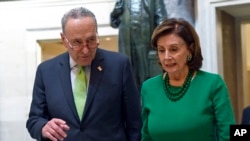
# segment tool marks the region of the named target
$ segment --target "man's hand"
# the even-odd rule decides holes
[[[47,138],[53,141],[57,141],[58,140],[63,141],[67,136],[66,130],[67,132],[70,128],[69,127],[64,120],[59,119],[55,118],[54,118],[52,119],[46,123],[44,127],[42,129],[42,133],[43,137]]]

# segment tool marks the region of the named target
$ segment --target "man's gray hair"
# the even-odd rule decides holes
[[[93,12],[92,12],[86,8],[82,7],[78,7],[78,8],[71,9],[71,10],[65,13],[61,20],[62,30],[63,34],[64,33],[66,24],[69,18],[70,20],[70,18],[77,19],[87,17],[92,17],[94,21],[96,26],[96,31],[97,29],[97,21],[95,16]]]

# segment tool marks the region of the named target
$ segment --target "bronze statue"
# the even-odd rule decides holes
[[[195,4],[194,0],[163,0],[165,3],[165,9],[167,9],[168,16],[166,17],[171,18],[182,18],[186,20],[191,24],[194,26],[195,24],[195,18],[194,20],[195,14],[195,9],[194,11]]]
[[[167,14],[165,8],[163,0],[117,0],[115,4],[114,8],[110,15],[110,25],[114,28],[119,28],[119,52],[124,53],[130,58],[133,67],[138,86],[140,87],[143,81],[152,76],[150,73],[150,67],[149,58],[149,53],[151,49],[150,41],[151,39],[151,35],[155,27],[165,18]]]

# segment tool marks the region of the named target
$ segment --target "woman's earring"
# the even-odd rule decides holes
[[[192,56],[192,55],[188,55],[187,58],[188,63],[190,60],[191,62]]]

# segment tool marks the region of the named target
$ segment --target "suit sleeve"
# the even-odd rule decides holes
[[[139,141],[141,138],[140,132],[142,124],[141,117],[141,107],[139,95],[139,91],[137,88],[132,71],[132,67],[127,57],[125,64],[124,62],[123,77],[124,75],[123,84],[123,114],[125,118],[125,124],[127,136],[128,141]]]
[[[46,106],[45,95],[45,91],[43,83],[41,76],[41,72],[38,66],[38,69],[36,73],[36,76],[33,89],[33,94],[29,115],[28,119],[26,123],[26,127],[28,130],[32,138],[34,138],[38,140],[39,141],[48,141],[48,139],[43,138],[42,135],[42,127],[47,123],[48,119],[48,114]]]
[[[242,115],[242,119],[241,124],[250,124],[250,106],[248,107],[246,107],[243,111]]]

